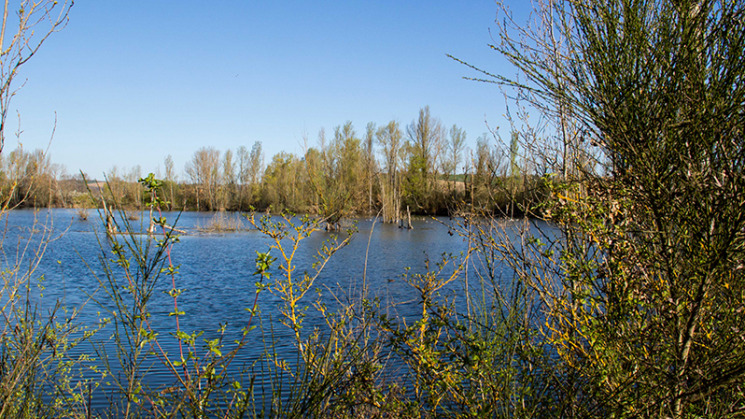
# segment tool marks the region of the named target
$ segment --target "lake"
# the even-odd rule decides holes
[[[240,336],[240,329],[246,325],[255,294],[256,252],[267,252],[270,241],[259,232],[248,228],[237,232],[209,233],[200,231],[200,227],[210,226],[215,213],[164,213],[170,224],[179,217],[176,227],[186,232],[172,250],[173,264],[178,265],[177,288],[185,290],[179,298],[179,309],[187,313],[180,318],[182,331],[204,330],[203,339],[214,339],[221,324],[227,324],[227,343]],[[366,257],[366,282],[370,297],[378,297],[388,314],[401,319],[418,314],[419,294],[402,278],[408,267],[410,273],[423,273],[429,260],[431,269],[447,253],[457,254],[467,249],[467,242],[449,229],[449,219],[413,219],[413,230],[399,229],[396,225],[377,223],[371,218],[354,219],[358,231],[347,246],[334,255],[315,284],[325,302],[334,308],[333,295],[354,300],[361,296]],[[66,307],[82,308],[76,321],[93,326],[110,305],[98,282],[104,279],[101,258],[111,258],[102,222],[95,210],[90,210],[88,220],[81,220],[76,210],[56,209],[40,211],[17,210],[7,213],[4,218],[3,264],[8,267],[13,263],[26,242],[37,243],[43,234],[52,239],[35,273],[43,278],[44,289],[35,291],[35,300],[46,310],[58,300]],[[295,350],[290,329],[278,323],[280,299],[265,290],[259,295],[260,323],[265,330],[271,329],[278,343],[275,348],[280,356],[293,359]],[[169,277],[163,276],[151,303],[153,329],[172,331],[174,318],[167,315],[173,308],[173,300],[163,292],[171,288]],[[331,233],[319,231],[302,243],[296,258],[299,271],[310,270],[316,252]],[[149,386],[171,385],[174,377],[156,362],[143,379]],[[236,358],[236,365],[245,365],[257,359],[265,349],[257,336]],[[463,306],[464,285],[457,280],[441,291]],[[323,326],[323,318],[310,307],[303,331]],[[149,215],[144,213],[132,224],[143,230]],[[105,343],[111,332],[105,328],[94,338]],[[99,395],[93,399],[100,406],[106,406],[106,399]],[[164,340],[167,352],[175,354],[176,348]],[[309,292],[308,303],[318,296]],[[91,349],[84,345],[77,350]]]

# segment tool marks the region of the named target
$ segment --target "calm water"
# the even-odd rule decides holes
[[[205,330],[204,338],[215,338],[220,324],[228,323],[228,342],[238,336],[249,317],[245,309],[253,304],[254,294],[256,252],[268,250],[269,241],[255,230],[215,234],[200,233],[197,227],[209,225],[213,213],[183,213],[176,226],[187,232],[173,248],[173,263],[180,266],[176,287],[186,290],[179,299],[179,308],[187,313],[181,320],[182,331]],[[425,219],[414,220],[414,230],[402,230],[393,225],[374,223],[372,219],[357,219],[358,230],[349,245],[338,252],[330,261],[316,284],[331,305],[330,291],[342,297],[358,298],[362,289],[365,258],[367,254],[367,269],[366,282],[371,296],[379,296],[383,302],[401,302],[388,310],[391,315],[405,317],[416,313],[418,298],[416,291],[404,281],[402,275],[409,267],[411,272],[424,272],[427,259],[434,263],[440,260],[443,253],[456,254],[465,250],[467,245],[461,237],[449,234],[448,219],[433,220]],[[31,238],[32,244],[45,234],[54,239],[47,248],[36,274],[44,276],[44,292],[37,297],[42,307],[49,307],[58,300],[68,307],[82,308],[78,322],[93,325],[98,319],[98,313],[110,306],[98,284],[103,278],[100,258],[111,256],[99,243],[107,246],[102,224],[95,211],[90,211],[88,221],[82,221],[75,210],[29,211],[11,211],[4,219],[3,265],[8,266],[19,256],[18,249]],[[293,359],[293,345],[287,328],[279,324],[278,298],[268,292],[263,292],[258,299],[263,327],[274,329],[279,354]],[[153,313],[153,327],[166,332],[174,328],[173,318],[166,315],[173,309],[171,298],[157,291],[150,306]],[[314,254],[330,233],[319,232],[304,242],[296,260],[299,271],[310,270]],[[240,353],[236,364],[245,364],[259,357],[264,349],[257,334],[254,343]],[[165,385],[173,378],[156,364],[145,380],[152,385]],[[305,331],[321,324],[322,320],[311,307],[305,325]],[[444,292],[462,301],[463,285],[456,281]],[[159,290],[170,290],[170,278],[162,277]],[[168,220],[175,220],[177,213],[165,213]],[[97,337],[103,340],[111,333],[105,330]],[[168,352],[175,353],[175,347],[167,347]],[[139,228],[142,221],[132,221]],[[145,213],[140,220],[148,220]],[[314,292],[307,298],[316,298]]]

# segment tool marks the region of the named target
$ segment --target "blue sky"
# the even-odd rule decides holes
[[[498,86],[465,80],[461,77],[478,75],[445,55],[451,54],[493,72],[511,72],[502,59],[488,48],[498,7],[493,0],[375,1],[143,1],[79,0],[71,10],[69,26],[48,40],[37,55],[22,68],[19,80],[27,81],[12,102],[6,150],[15,149],[16,109],[21,116],[22,142],[25,150],[47,146],[57,113],[57,128],[49,151],[53,162],[63,164],[69,173],[85,172],[97,178],[115,166],[124,171],[138,164],[144,173],[162,168],[165,155],[172,154],[178,173],[199,147],[212,146],[222,151],[262,141],[267,161],[280,150],[301,153],[305,135],[314,146],[320,127],[332,134],[334,127],[350,119],[361,136],[368,121],[381,125],[395,118],[405,127],[426,104],[445,126],[456,124],[466,130],[468,144],[473,147],[478,136],[487,131],[486,121],[493,128],[504,125],[504,100]]]

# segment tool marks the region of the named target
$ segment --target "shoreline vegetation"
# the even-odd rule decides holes
[[[323,131],[319,133],[318,147],[309,147],[302,156],[280,152],[265,166],[261,142],[255,142],[250,152],[245,147],[221,152],[211,147],[200,148],[186,165],[187,179],[177,179],[171,156],[165,158],[166,175],[163,179],[163,198],[169,210],[247,212],[253,210],[275,213],[289,212],[319,215],[329,220],[329,228],[333,229],[341,217],[380,214],[384,222],[405,224],[410,215],[431,215],[448,216],[466,213],[482,213],[515,217],[534,212],[546,195],[545,181],[530,158],[524,157],[516,136],[508,151],[496,137],[489,141],[486,134],[480,137],[475,152],[465,148],[466,133],[454,125],[447,132],[438,119],[430,116],[429,107],[419,110],[419,118],[408,125],[406,138],[395,120],[378,129],[373,123],[367,124],[366,133],[361,139],[350,122],[335,128],[333,138],[328,142]],[[7,198],[9,207],[37,207],[78,208],[83,218],[87,209],[105,207],[101,197],[109,194],[112,207],[136,213],[144,208],[145,190],[137,180],[143,176],[139,165],[125,173],[116,168],[106,173],[104,181],[91,180],[83,174],[68,176],[40,150],[29,152],[17,149],[0,155],[0,193]]]
[[[98,280],[97,324],[81,324],[78,307],[63,307],[60,301],[41,310],[34,290],[43,291],[44,272],[35,271],[53,239],[51,229],[30,228],[35,236],[4,255],[0,272],[0,418],[193,417],[431,418],[436,417],[675,418],[739,418],[745,413],[745,58],[745,2],[720,0],[622,0],[536,1],[528,23],[521,22],[500,2],[492,48],[519,72],[512,78],[460,62],[502,88],[513,109],[509,142],[482,140],[466,159],[460,140],[466,135],[455,126],[447,134],[425,106],[404,132],[396,121],[380,127],[370,124],[360,137],[349,122],[336,128],[328,142],[324,133],[301,156],[280,152],[264,167],[260,144],[222,153],[209,147],[197,150],[186,168],[187,179],[178,180],[167,156],[163,178],[111,171],[103,183],[62,175],[43,152],[3,151],[0,137],[0,215],[18,206],[68,206],[81,209],[105,205],[102,222],[118,233],[99,237],[99,266],[89,267]],[[251,255],[256,267],[245,272],[247,301],[240,322],[222,323],[218,330],[184,330],[184,300],[190,295],[170,254],[180,239],[162,211],[186,208],[216,211],[215,225],[239,228],[220,211],[253,207],[278,217],[250,211],[243,222],[260,232],[267,248]],[[397,222],[409,214],[463,214],[450,229],[467,244],[466,250],[427,262],[420,272],[404,271],[400,282],[417,296],[404,302],[382,300],[368,290],[366,267],[348,296],[320,286],[318,279],[328,262],[351,241],[353,229],[343,229],[342,216],[379,213],[384,222]],[[19,33],[2,52],[3,77],[12,78],[47,37],[65,25],[71,1],[21,1]],[[126,212],[148,211],[158,235],[149,238],[135,231]],[[297,250],[325,228],[335,230],[310,259]],[[8,78],[0,84],[0,135],[14,90]],[[151,387],[146,378],[154,362],[169,373],[170,384]],[[248,366],[233,361],[249,345],[260,345],[263,354]],[[399,319],[388,308],[406,303],[415,313]],[[92,412],[92,396],[104,393],[109,406]],[[280,314],[265,323],[260,308],[271,303]],[[297,356],[285,360],[275,349],[282,344]],[[535,217],[550,222],[550,232],[533,222]],[[274,336],[279,329],[289,338],[280,343]],[[309,326],[310,315],[320,320],[320,327]],[[320,215],[295,217],[289,211]],[[76,353],[82,343],[94,349]]]

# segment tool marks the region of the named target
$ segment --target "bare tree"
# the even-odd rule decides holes
[[[238,173],[237,177],[238,181],[238,208],[243,210],[245,202],[246,191],[249,187],[250,180],[249,169],[249,154],[248,149],[244,146],[240,146],[237,150],[236,154],[237,154]]]
[[[463,149],[465,148],[466,133],[463,129],[454,124],[449,131],[448,152],[448,158],[445,165],[445,173],[448,175],[452,175],[457,174],[459,164],[462,158]]]
[[[174,162],[172,157],[170,154],[165,157],[164,163],[165,176],[164,180],[168,183],[167,184],[170,193],[167,200],[168,204],[168,208],[170,211],[173,207],[174,195],[174,184],[177,182],[174,167]]]
[[[45,41],[54,33],[64,28],[67,24],[69,11],[73,4],[72,0],[59,1],[55,0],[23,0],[15,10],[14,18],[9,17],[10,8],[9,1],[5,0],[0,35],[0,153],[5,145],[5,131],[7,114],[10,106],[10,100],[24,83],[19,86],[14,84],[19,68],[33,57]],[[11,32],[10,28],[16,24],[18,28]]]
[[[220,204],[219,208],[222,210],[229,208],[234,200],[235,196],[237,180],[236,167],[233,157],[233,152],[229,149],[223,153],[222,168],[222,178],[221,185]]]
[[[164,178],[165,180],[174,181],[176,180],[176,176],[174,170],[174,163],[172,155],[168,154],[164,160],[164,172],[165,170]]]
[[[197,210],[201,210],[201,193],[205,195],[207,210],[212,210],[216,208],[217,204],[217,190],[219,179],[219,151],[211,147],[203,147],[196,151],[191,161],[186,164],[186,172],[195,188]]]

